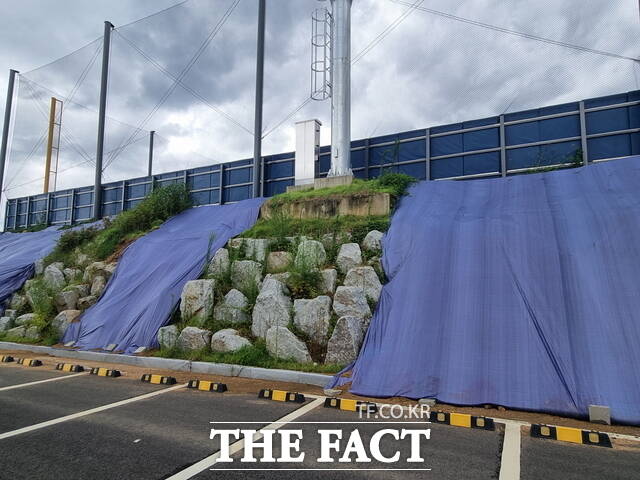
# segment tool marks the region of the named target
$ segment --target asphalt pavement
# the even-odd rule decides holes
[[[506,479],[506,462],[515,460],[522,479],[640,479],[640,442],[614,443],[614,448],[578,445],[529,437],[527,428],[521,430],[521,445],[505,450],[504,441],[512,442],[501,423],[492,431],[437,424],[414,418],[402,419],[362,418],[355,412],[324,408],[323,399],[308,395],[304,404],[259,399],[257,394],[212,393],[188,389],[183,385],[152,385],[133,378],[112,378],[64,373],[45,367],[30,368],[11,364],[0,364],[0,479],[173,479],[352,479]],[[298,453],[305,453],[301,462],[262,462],[264,451],[258,447],[255,451],[256,463],[241,462],[247,446],[235,439],[231,441],[231,463],[219,463],[220,437],[210,438],[210,430],[259,430],[264,427],[286,431],[301,431]],[[329,452],[333,462],[318,462],[323,455],[319,430],[338,430],[342,438],[333,437],[337,448]],[[273,457],[282,459],[281,436],[277,431],[274,435]],[[430,432],[414,445],[408,431]],[[404,439],[394,438],[394,432],[407,431]],[[421,461],[410,461],[416,448]],[[381,460],[398,455],[397,462]],[[379,441],[379,451],[374,452],[376,437]]]

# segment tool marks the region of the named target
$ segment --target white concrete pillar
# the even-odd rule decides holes
[[[317,159],[320,142],[320,133],[321,123],[318,119],[313,119],[296,123],[296,141],[295,164],[295,185],[313,184],[315,177],[315,164]]]

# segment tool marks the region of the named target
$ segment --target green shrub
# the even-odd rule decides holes
[[[100,230],[96,226],[84,229],[68,230],[60,236],[54,249],[44,260],[46,265],[56,262],[61,262],[67,265],[72,264],[71,259],[75,250],[91,241],[96,237]]]
[[[184,184],[176,184],[157,188],[133,209],[123,212],[116,217],[108,227],[99,232],[89,244],[87,249],[91,255],[100,260],[105,259],[115,251],[120,243],[127,240],[131,240],[157,226],[171,217],[183,211],[191,206],[188,190]]]
[[[388,172],[381,175],[376,180],[381,189],[390,189],[392,195],[398,198],[404,196],[411,185],[417,181],[417,179],[409,175],[400,173],[394,173]]]

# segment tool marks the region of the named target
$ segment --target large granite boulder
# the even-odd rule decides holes
[[[210,262],[208,268],[208,274],[215,278],[219,278],[225,276],[229,272],[230,266],[230,262],[229,251],[224,248],[219,248],[216,252]]]
[[[187,282],[182,291],[180,307],[181,316],[183,320],[192,320],[197,324],[202,325],[210,318],[213,313],[215,280],[209,279],[195,280]]]
[[[24,309],[27,305],[28,301],[25,295],[20,295],[22,294],[14,293],[11,299],[10,306],[12,310],[20,311]]]
[[[292,302],[287,293],[286,287],[280,282],[274,278],[270,278],[264,282],[255,304],[252,315],[252,332],[254,336],[264,338],[270,327],[277,326],[287,326],[291,319]]]
[[[52,329],[55,331],[58,337],[62,337],[69,325],[77,320],[82,311],[78,310],[71,309],[60,312],[53,320],[51,324]]]
[[[187,327],[179,334],[176,345],[179,349],[187,351],[196,351],[208,347],[210,343],[212,334],[210,331],[194,327]]]
[[[382,239],[384,235],[383,233],[377,230],[373,230],[368,233],[365,237],[362,242],[362,246],[365,251],[372,252],[376,253],[382,251]]]
[[[5,309],[3,316],[11,318],[13,320],[18,317],[17,313],[19,313],[15,310],[7,309],[6,311]]]
[[[7,330],[6,333],[7,337],[19,338],[33,341],[38,340],[40,336],[38,327],[32,326],[23,325]]]
[[[78,295],[79,298],[81,298],[89,296],[91,291],[91,285],[83,284],[79,284],[81,285],[71,285],[65,288],[64,291],[75,291]]]
[[[159,344],[161,348],[166,349],[171,349],[176,346],[179,333],[176,325],[168,325],[170,326],[161,327],[158,331],[157,339]]]
[[[300,363],[311,363],[312,359],[304,342],[299,339],[287,328],[283,326],[272,326],[266,333],[266,344],[268,352],[274,357],[287,360],[293,360]]]
[[[65,268],[63,271],[64,276],[67,283],[69,283],[76,282],[81,280],[83,276],[83,272],[79,269],[73,268]]]
[[[301,242],[298,246],[295,262],[296,267],[300,268],[315,269],[321,268],[326,263],[327,257],[323,244],[321,242],[314,240],[306,240]]]
[[[91,287],[90,294],[100,298],[106,287],[107,282],[105,277],[101,275],[98,275],[94,277]]]
[[[382,285],[373,267],[369,266],[365,266],[363,267],[356,267],[349,270],[343,282],[344,286],[359,287],[364,289],[366,297],[371,300],[377,302],[379,299],[382,289]]]
[[[330,250],[341,244],[348,243],[351,239],[351,234],[348,232],[337,232],[333,233],[324,234],[321,238],[321,242],[326,250]]]
[[[294,323],[299,330],[308,336],[311,341],[320,345],[326,345],[331,317],[331,298],[327,296],[320,296],[313,299],[296,299],[294,302]]]
[[[91,259],[87,254],[83,253],[78,250],[77,249],[74,253],[73,259],[73,263],[77,266],[81,268],[85,268],[91,263]]]
[[[11,329],[14,325],[14,319],[10,317],[0,317],[0,332],[4,332],[7,330]]]
[[[288,270],[293,262],[293,256],[291,253],[283,251],[270,252],[267,258],[267,271],[275,273],[282,272]]]
[[[241,261],[234,261],[231,268],[231,279],[233,287],[242,291],[248,291],[256,287],[260,288],[262,277],[262,266],[260,263],[250,260],[243,260]]]
[[[336,263],[340,271],[345,274],[352,268],[362,264],[362,255],[360,247],[357,243],[348,243],[341,246],[336,259]]]
[[[58,264],[52,264],[45,268],[44,273],[44,283],[51,289],[56,291],[62,290],[66,285],[66,281],[63,273]]]
[[[211,348],[213,352],[225,353],[237,351],[246,346],[251,346],[251,342],[247,339],[239,335],[238,331],[231,329],[224,329],[213,334],[211,341]]]
[[[320,285],[320,289],[321,293],[328,295],[333,295],[336,289],[338,275],[336,269],[326,269],[321,271],[322,281]]]
[[[80,298],[80,296],[77,290],[69,290],[65,289],[57,294],[54,299],[55,304],[58,312],[62,312],[66,310],[74,310],[77,308],[77,304]]]
[[[21,326],[28,325],[34,322],[36,318],[36,314],[34,313],[30,313],[19,316],[15,319],[14,324],[17,326]]]
[[[90,295],[89,296],[83,297],[79,299],[77,304],[77,308],[81,310],[85,310],[89,308],[96,303],[98,299],[96,296]]]
[[[114,263],[108,264],[104,262],[93,262],[85,269],[83,277],[83,282],[88,284],[92,284],[96,276],[101,276],[108,280],[115,270],[118,264]]]
[[[262,263],[265,261],[270,245],[270,241],[267,239],[239,238],[235,238],[228,241],[229,248],[237,249],[244,248],[244,258],[251,259]]]
[[[356,317],[346,316],[340,318],[336,324],[335,328],[327,346],[327,353],[325,359],[325,364],[331,364],[346,365],[356,360],[364,338],[362,319]]]
[[[34,262],[35,274],[37,276],[42,275],[44,272],[45,266],[44,259],[39,259]]]
[[[359,287],[341,286],[338,287],[334,296],[333,307],[334,312],[340,317],[347,316],[351,316],[361,318],[367,318],[371,316],[371,312],[364,289]]]
[[[214,308],[214,319],[219,322],[227,323],[236,325],[251,322],[251,317],[247,310],[248,310],[249,302],[246,296],[236,289],[231,289],[225,296],[222,302]]]

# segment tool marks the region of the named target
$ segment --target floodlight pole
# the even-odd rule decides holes
[[[102,70],[99,111],[97,146],[94,194],[93,211],[93,219],[98,220],[101,216],[101,201],[102,170],[104,147],[106,110],[109,64],[111,32],[114,27],[109,21],[104,21],[104,28],[103,47]]]
[[[149,140],[149,146],[148,167],[148,176],[151,177],[152,175],[153,164],[154,148],[154,143],[155,131],[150,131]]]
[[[265,29],[266,17],[266,0],[259,0],[257,44],[256,86],[255,111],[254,141],[253,180],[252,198],[256,198],[262,196],[261,185],[261,160],[263,108],[264,72]]]
[[[10,72],[7,93],[6,103],[4,115],[4,121],[0,151],[0,198],[2,195],[2,191],[6,161],[8,140],[9,132],[10,130],[11,116],[13,105],[15,78],[19,71],[11,69]]]
[[[352,0],[331,0],[332,4],[333,27],[332,31],[331,60],[332,104],[332,139],[331,168],[328,176],[352,176],[350,156],[351,148],[351,14]]]

